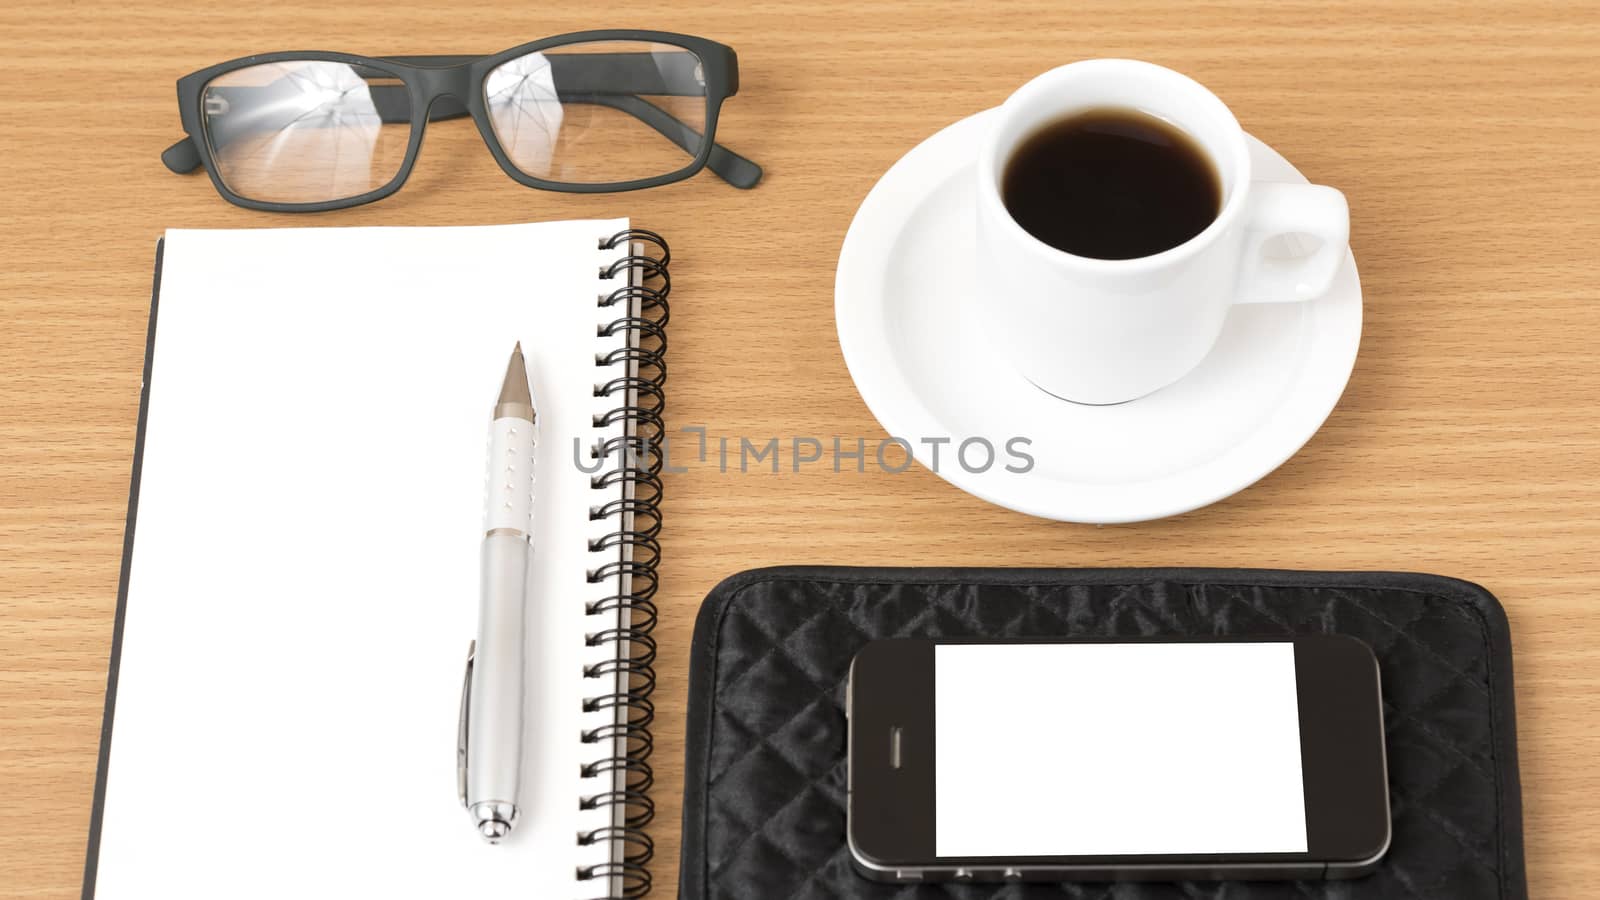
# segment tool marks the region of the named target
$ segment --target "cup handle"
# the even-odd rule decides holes
[[[1296,302],[1314,299],[1327,292],[1346,255],[1349,235],[1348,204],[1343,194],[1334,188],[1318,185],[1259,182],[1252,184],[1247,215],[1247,233],[1236,303]],[[1269,240],[1286,234],[1309,234],[1321,240],[1320,246],[1308,256],[1290,259],[1269,258],[1264,251]]]

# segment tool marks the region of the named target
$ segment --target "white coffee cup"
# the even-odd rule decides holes
[[[1087,404],[1114,404],[1142,397],[1174,382],[1198,366],[1216,342],[1232,304],[1307,301],[1326,293],[1345,256],[1348,239],[1348,208],[1343,194],[1327,186],[1254,182],[1247,137],[1230,111],[1215,95],[1190,78],[1160,66],[1134,60],[1095,59],[1058,67],[1028,82],[1005,101],[981,147],[978,163],[977,267],[983,318],[999,348],[1034,385],[1058,397]],[[1002,176],[1014,150],[1040,128],[1079,112],[1104,108],[1134,109],[1166,121],[1191,136],[1214,163],[1222,186],[1220,214],[1201,233],[1173,248],[1149,256],[1120,260],[1089,258],[1065,252],[1035,238],[1010,216],[1002,199]],[[1285,234],[1307,234],[1321,240],[1314,252],[1296,259],[1268,258],[1267,241]]]

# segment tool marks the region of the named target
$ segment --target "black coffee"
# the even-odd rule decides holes
[[[1045,126],[1021,142],[1007,164],[1002,179],[1004,204],[1013,218],[1034,237],[1066,253],[1102,259],[1128,259],[1152,255],[1182,244],[1205,229],[1220,212],[1222,188],[1215,167],[1193,137],[1154,116],[1130,109],[1106,108],[1077,113]]]

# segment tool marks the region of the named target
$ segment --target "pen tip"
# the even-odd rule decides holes
[[[525,362],[518,341],[508,363],[499,397],[496,404],[495,418],[511,414],[534,422],[533,405]]]

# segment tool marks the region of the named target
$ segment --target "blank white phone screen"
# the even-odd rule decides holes
[[[1288,642],[1226,643],[1015,644],[936,645],[935,652],[935,853],[940,857],[988,857],[1299,853],[1308,852],[1293,644]]]

